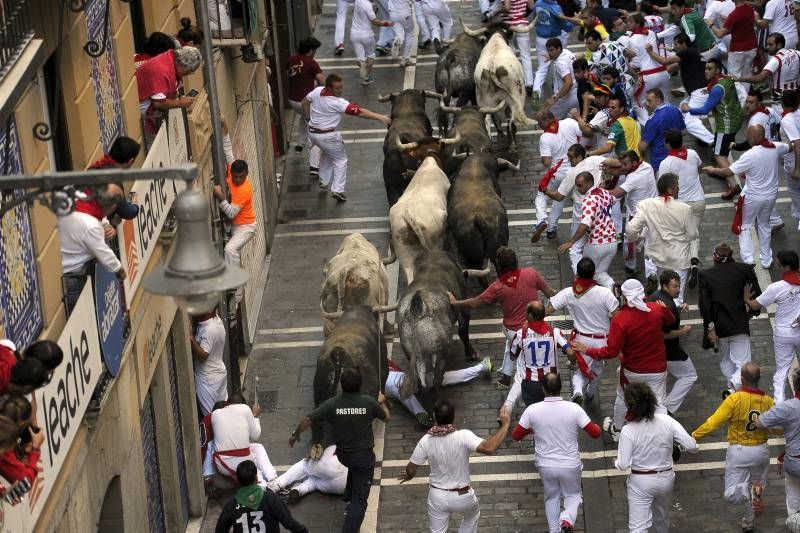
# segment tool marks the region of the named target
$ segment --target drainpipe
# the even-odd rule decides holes
[[[212,34],[208,14],[208,6],[206,0],[194,0],[196,18],[199,28],[205,36],[201,49],[204,58],[203,69],[204,82],[210,109],[212,133],[210,146],[211,150],[214,179],[215,183],[221,186],[224,194],[228,193],[226,180],[227,170],[227,164],[224,153],[222,127],[220,117],[220,111],[215,74],[214,56],[211,42]],[[239,391],[241,387],[238,353],[231,353],[230,346],[232,344],[231,333],[238,332],[238,328],[231,328],[230,309],[232,299],[230,294],[226,293],[222,299],[220,307],[220,314],[225,326],[227,341],[224,346],[224,357],[228,366],[228,387],[231,392]],[[220,254],[224,256],[225,235],[224,224],[220,215],[218,230],[220,237],[217,241]],[[242,346],[241,342],[237,341],[236,345]]]

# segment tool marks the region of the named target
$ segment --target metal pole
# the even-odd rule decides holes
[[[224,194],[228,193],[226,180],[227,166],[224,153],[222,127],[220,119],[220,110],[215,75],[214,57],[211,42],[212,35],[208,15],[208,5],[206,0],[194,0],[196,19],[201,30],[205,36],[202,46],[202,51],[205,58],[203,65],[204,82],[211,115],[212,134],[211,141],[212,161],[215,183],[221,186]],[[238,353],[231,353],[230,349],[232,328],[230,322],[230,314],[229,309],[230,299],[226,294],[221,299],[220,308],[228,342],[225,343],[224,356],[228,364],[228,381],[229,389],[233,392],[241,390],[241,384]],[[220,216],[220,223],[218,245],[220,253],[224,256],[225,234],[223,223]]]

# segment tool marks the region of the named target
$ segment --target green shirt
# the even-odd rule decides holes
[[[622,116],[613,122],[609,130],[608,141],[614,143],[614,151],[616,155],[621,155],[628,151],[633,150],[641,157],[639,146],[641,135],[637,121],[631,117],[627,116]]]
[[[374,438],[372,428],[372,419],[377,418],[384,421],[386,417],[383,410],[374,398],[358,393],[344,393],[340,395],[329,399],[324,402],[308,415],[312,422],[328,421],[333,429],[334,440],[338,449],[347,452],[374,448]]]
[[[692,11],[683,15],[680,21],[680,26],[691,42],[694,48],[701,52],[707,51],[717,43],[714,35],[711,30],[696,10]]]
[[[722,133],[724,134],[735,133],[740,129],[744,117],[743,112],[734,83],[730,77],[723,77],[718,80],[714,87],[720,86],[724,90],[724,95],[714,109],[715,129],[715,133]]]

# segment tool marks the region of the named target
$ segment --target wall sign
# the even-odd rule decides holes
[[[99,122],[100,138],[105,154],[109,151],[111,145],[117,137],[124,133],[124,124],[118,78],[118,74],[115,53],[114,39],[110,37],[106,41],[106,52],[99,57],[91,57],[91,76],[95,93],[97,113]],[[88,39],[100,42],[107,31],[104,27],[106,2],[101,0],[90,0],[85,9]]]
[[[112,376],[116,376],[119,370],[123,354],[124,341],[123,337],[124,319],[120,282],[115,273],[111,272],[100,264],[96,262],[94,278],[94,297],[100,346],[106,367]]]

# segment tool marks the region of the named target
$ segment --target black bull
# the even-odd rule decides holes
[[[337,321],[334,329],[321,348],[314,379],[314,405],[318,406],[326,400],[337,395],[342,371],[347,368],[359,368],[362,378],[361,392],[374,398],[382,391],[388,375],[387,348],[381,336],[376,318],[370,307],[362,305],[347,309]],[[331,443],[330,429],[315,423],[312,427],[312,444],[321,444],[323,448]]]
[[[444,102],[448,105],[464,106],[468,103],[477,104],[476,91],[474,72],[483,47],[482,41],[478,38],[462,33],[457,36],[448,48],[437,60],[434,75],[435,90],[443,95]],[[439,114],[439,121],[440,132],[445,130],[449,121],[447,115]]]
[[[448,132],[447,137],[452,138],[458,135],[461,139],[459,143],[446,146],[444,150],[444,171],[451,180],[461,166],[463,160],[460,156],[452,157],[456,154],[491,153],[492,142],[485,125],[485,114],[476,107],[472,106],[466,106],[455,112],[455,116],[452,128]],[[440,109],[441,114],[449,112]]]

